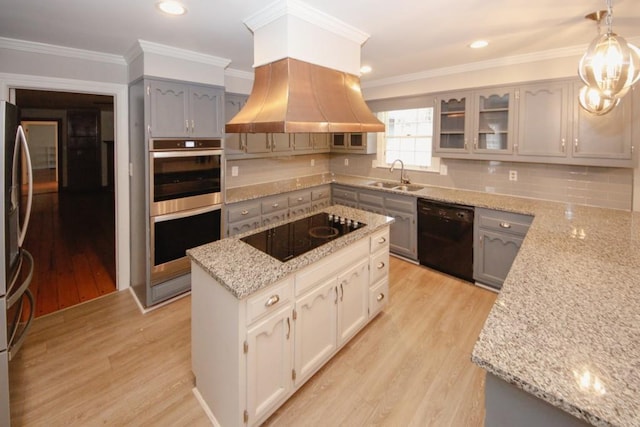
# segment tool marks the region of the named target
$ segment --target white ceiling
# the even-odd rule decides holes
[[[374,72],[362,78],[363,82],[422,72],[434,69],[522,54],[529,54],[558,48],[585,47],[596,35],[596,24],[583,18],[587,13],[607,8],[604,0],[457,0],[449,1],[417,0],[304,0],[308,5],[335,17],[369,34],[370,38],[362,48],[362,63],[373,66]],[[155,0],[64,0],[0,0],[0,36],[120,55],[124,55],[139,39],[229,59],[231,69],[252,71],[253,47],[252,34],[243,23],[246,18],[269,4],[272,0],[184,0],[189,10],[183,17],[167,17],[156,11]],[[640,39],[640,0],[614,0],[613,28],[616,33],[634,41]],[[480,50],[472,50],[466,46],[478,37],[490,41],[490,47]]]

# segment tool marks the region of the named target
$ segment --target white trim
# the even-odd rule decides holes
[[[370,35],[326,13],[314,8],[298,0],[277,0],[264,8],[253,14],[243,21],[246,26],[253,32],[262,27],[284,16],[289,15],[294,16],[337,35],[362,45],[365,41],[369,39]]]
[[[4,48],[14,50],[40,54],[46,54],[64,57],[116,64],[119,65],[126,65],[126,61],[122,56],[98,52],[55,45],[29,41],[0,37],[0,48]]]
[[[114,136],[115,178],[115,202],[116,242],[116,286],[119,291],[130,287],[129,208],[129,181],[128,166],[129,162],[128,115],[128,85],[120,84],[66,79],[42,76],[0,73],[0,99],[9,99],[11,89],[31,89],[65,91],[106,95],[114,96],[114,121],[115,131]]]
[[[151,53],[194,62],[225,68],[231,63],[230,59],[215,56],[156,43],[143,40],[137,40],[137,42],[129,49],[125,55],[127,63],[129,63],[143,53]]]
[[[254,72],[249,72],[236,69],[232,69],[228,68],[224,71],[225,76],[239,78],[253,81],[254,79]]]

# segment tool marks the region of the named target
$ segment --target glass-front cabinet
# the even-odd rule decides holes
[[[508,89],[498,91],[494,90],[485,92],[477,92],[475,95],[475,105],[473,147],[473,152],[512,153],[513,118],[512,109],[513,100],[512,91]]]
[[[435,145],[435,151],[439,153],[463,153],[467,152],[469,148],[468,143],[469,109],[470,105],[469,100],[469,93],[452,93],[436,97],[435,101],[437,113],[435,123],[436,127],[435,132],[436,141]]]
[[[513,149],[514,109],[514,90],[510,88],[495,88],[481,91],[444,94],[436,98],[437,119],[436,124],[436,138],[435,151],[443,157],[454,157],[467,156],[473,153],[482,154],[491,154],[512,153]]]

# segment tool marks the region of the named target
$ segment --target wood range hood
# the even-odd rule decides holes
[[[226,133],[283,133],[301,133],[306,132],[319,133],[342,132],[384,132],[384,125],[372,113],[362,97],[359,77],[345,72],[291,58],[286,58],[256,68],[253,88],[245,106],[225,127]]]
[[[361,44],[370,36],[357,29],[307,5],[298,0],[279,0],[244,21],[254,36],[254,78],[252,91],[245,105],[225,126],[226,133],[309,133],[358,132],[384,132],[384,126],[369,109],[362,96],[359,76]]]

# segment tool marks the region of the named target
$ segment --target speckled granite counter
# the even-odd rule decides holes
[[[371,234],[393,222],[392,218],[342,206],[333,206],[323,210],[344,217],[354,219],[367,225],[352,232],[290,260],[284,263],[239,240],[243,236],[255,233],[282,223],[277,223],[240,235],[225,239],[188,250],[187,255],[240,300],[294,272]]]
[[[599,426],[640,426],[640,212],[630,212],[476,192],[426,186],[418,192],[399,192],[430,199],[534,215],[534,220],[472,353],[472,360],[492,374],[577,417]],[[371,189],[372,178],[337,175],[332,179],[337,183]],[[327,176],[308,181],[320,186]],[[275,193],[273,185],[262,190]],[[394,193],[398,190],[377,189]]]
[[[598,426],[640,426],[640,213],[607,209],[427,186],[422,190],[410,194],[431,199],[534,215],[534,220],[472,353],[472,361],[500,378],[565,411]],[[337,183],[369,188],[370,178],[335,176]]]

